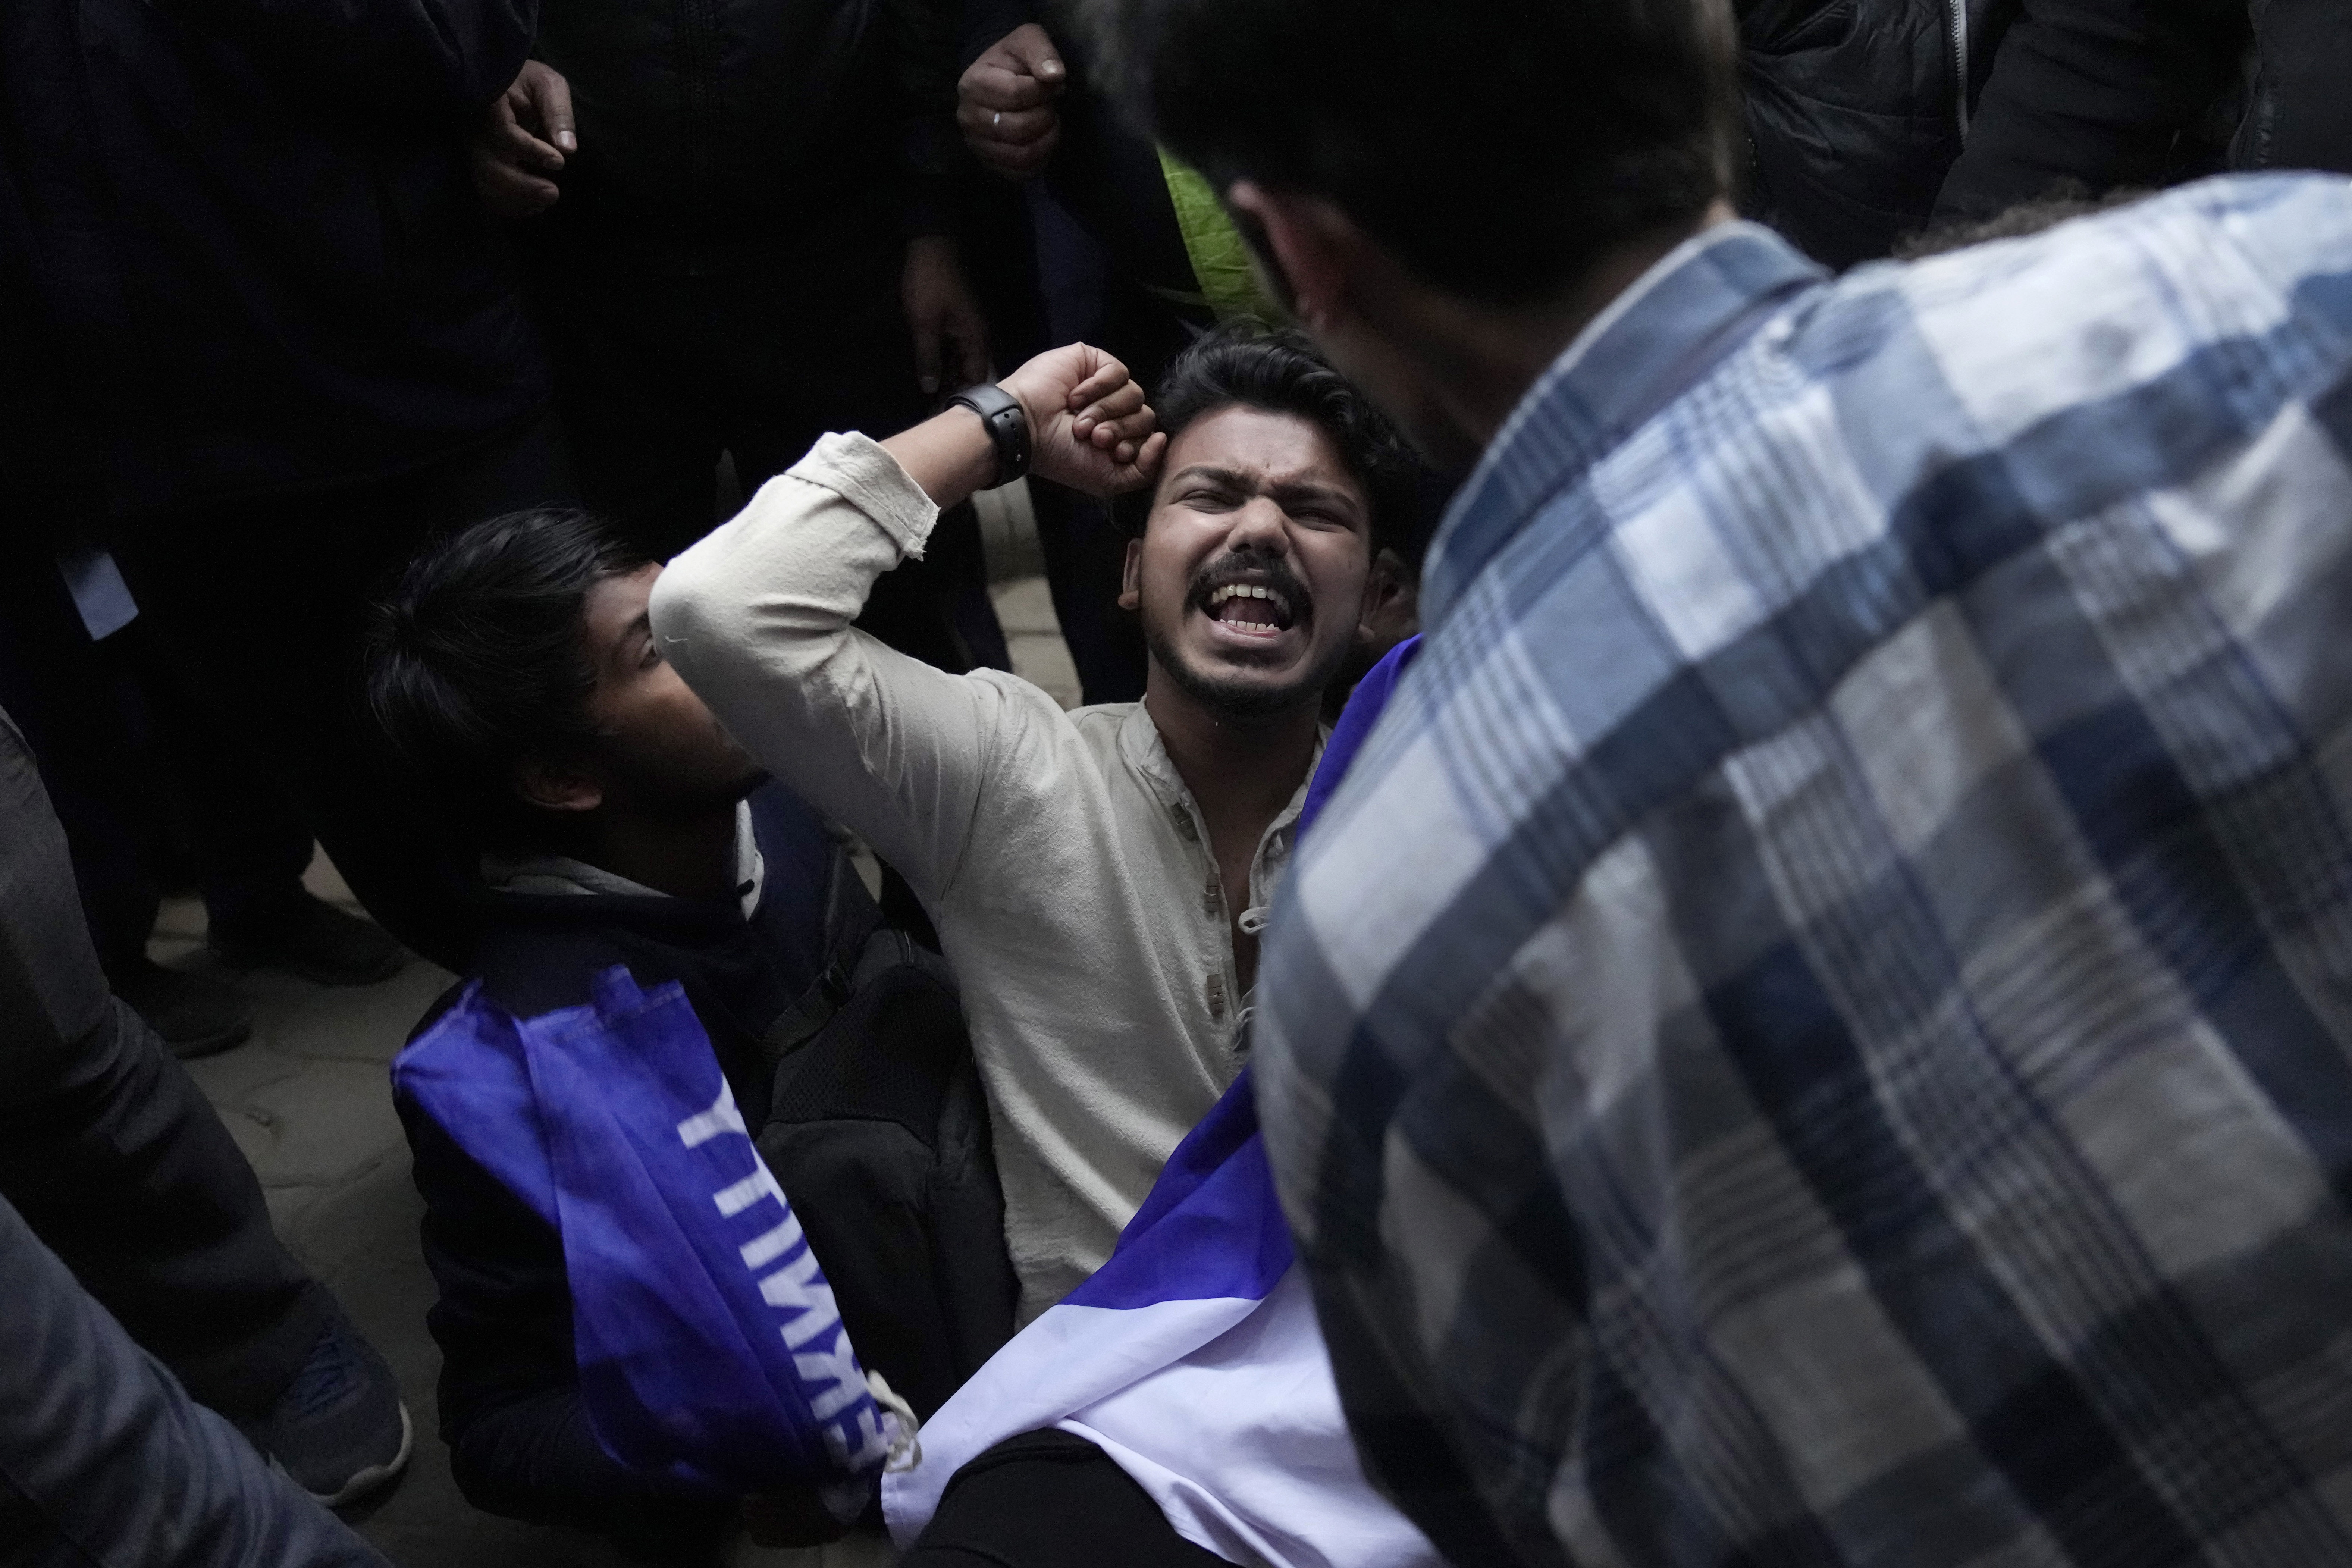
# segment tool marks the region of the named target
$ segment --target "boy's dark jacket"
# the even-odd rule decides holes
[[[761,1150],[802,1218],[859,1357],[926,1417],[1011,1333],[1014,1286],[1002,1236],[1002,1205],[963,1024],[941,961],[885,922],[848,861],[797,797],[772,784],[752,795],[752,823],[766,868],[760,904],[748,921],[736,902],[606,893],[492,893],[478,972],[487,996],[518,1017],[584,1004],[593,974],[619,963],[644,987],[678,981],[702,1024]],[[559,1235],[494,1179],[411,1097],[397,1096],[425,1207],[423,1246],[441,1294],[427,1321],[443,1353],[439,1419],[459,1487],[474,1504],[499,1514],[599,1530],[625,1545],[668,1546],[731,1522],[735,1504],[625,1469],[593,1438],[577,1388],[569,1291]],[[429,1027],[456,995],[455,987],[417,1027]]]

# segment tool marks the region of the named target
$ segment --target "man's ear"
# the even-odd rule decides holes
[[[1129,612],[1139,608],[1139,570],[1142,539],[1137,538],[1129,541],[1126,546],[1122,572],[1122,586],[1117,600],[1118,606]]]
[[[1367,576],[1358,631],[1359,639],[1383,651],[1418,630],[1418,584],[1414,574],[1395,550],[1384,547],[1376,553]]]
[[[1289,289],[1290,304],[1301,324],[1317,333],[1328,329],[1345,315],[1350,279],[1360,270],[1369,241],[1340,209],[1325,198],[1271,189],[1245,180],[1234,183],[1225,194],[1229,205],[1253,220]]]
[[[604,801],[601,784],[575,770],[539,762],[527,762],[518,764],[513,777],[516,793],[530,805],[552,811],[583,813],[597,809]]]

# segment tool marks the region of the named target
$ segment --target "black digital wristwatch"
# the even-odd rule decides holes
[[[997,384],[984,384],[969,387],[950,397],[949,404],[968,407],[980,416],[994,447],[998,464],[992,488],[1013,482],[1027,474],[1031,459],[1031,434],[1027,416],[1019,401]]]

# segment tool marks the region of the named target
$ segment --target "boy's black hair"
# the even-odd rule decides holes
[[[585,596],[598,583],[638,570],[644,560],[588,512],[551,508],[515,512],[481,522],[426,547],[377,607],[367,655],[367,698],[375,719],[420,783],[443,797],[485,849],[520,853],[549,847],[560,839],[557,814],[530,805],[516,792],[517,769],[530,760],[562,761],[587,752],[598,737],[588,710],[597,681],[583,638]]]
[[[1553,298],[1612,245],[1696,219],[1726,188],[1737,106],[1731,6],[1721,0],[1080,0],[1100,49],[1102,82],[1151,138],[1195,165],[1219,192],[1238,180],[1328,198],[1427,282],[1473,300],[1508,307]]]
[[[1327,363],[1303,335],[1236,322],[1208,332],[1184,349],[1170,364],[1151,402],[1160,427],[1172,442],[1194,420],[1237,405],[1299,417],[1319,427],[1331,441],[1346,468],[1363,489],[1369,503],[1372,548],[1392,547],[1410,557],[1412,542],[1422,532],[1418,460],[1377,407]],[[1120,512],[1131,533],[1139,531],[1150,508],[1152,492],[1145,491]]]

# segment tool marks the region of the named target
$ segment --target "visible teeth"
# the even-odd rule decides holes
[[[1213,590],[1207,604],[1212,611],[1234,598],[1253,598],[1268,601],[1279,615],[1287,616],[1290,612],[1287,600],[1278,592],[1263,585],[1247,584],[1228,584]]]

